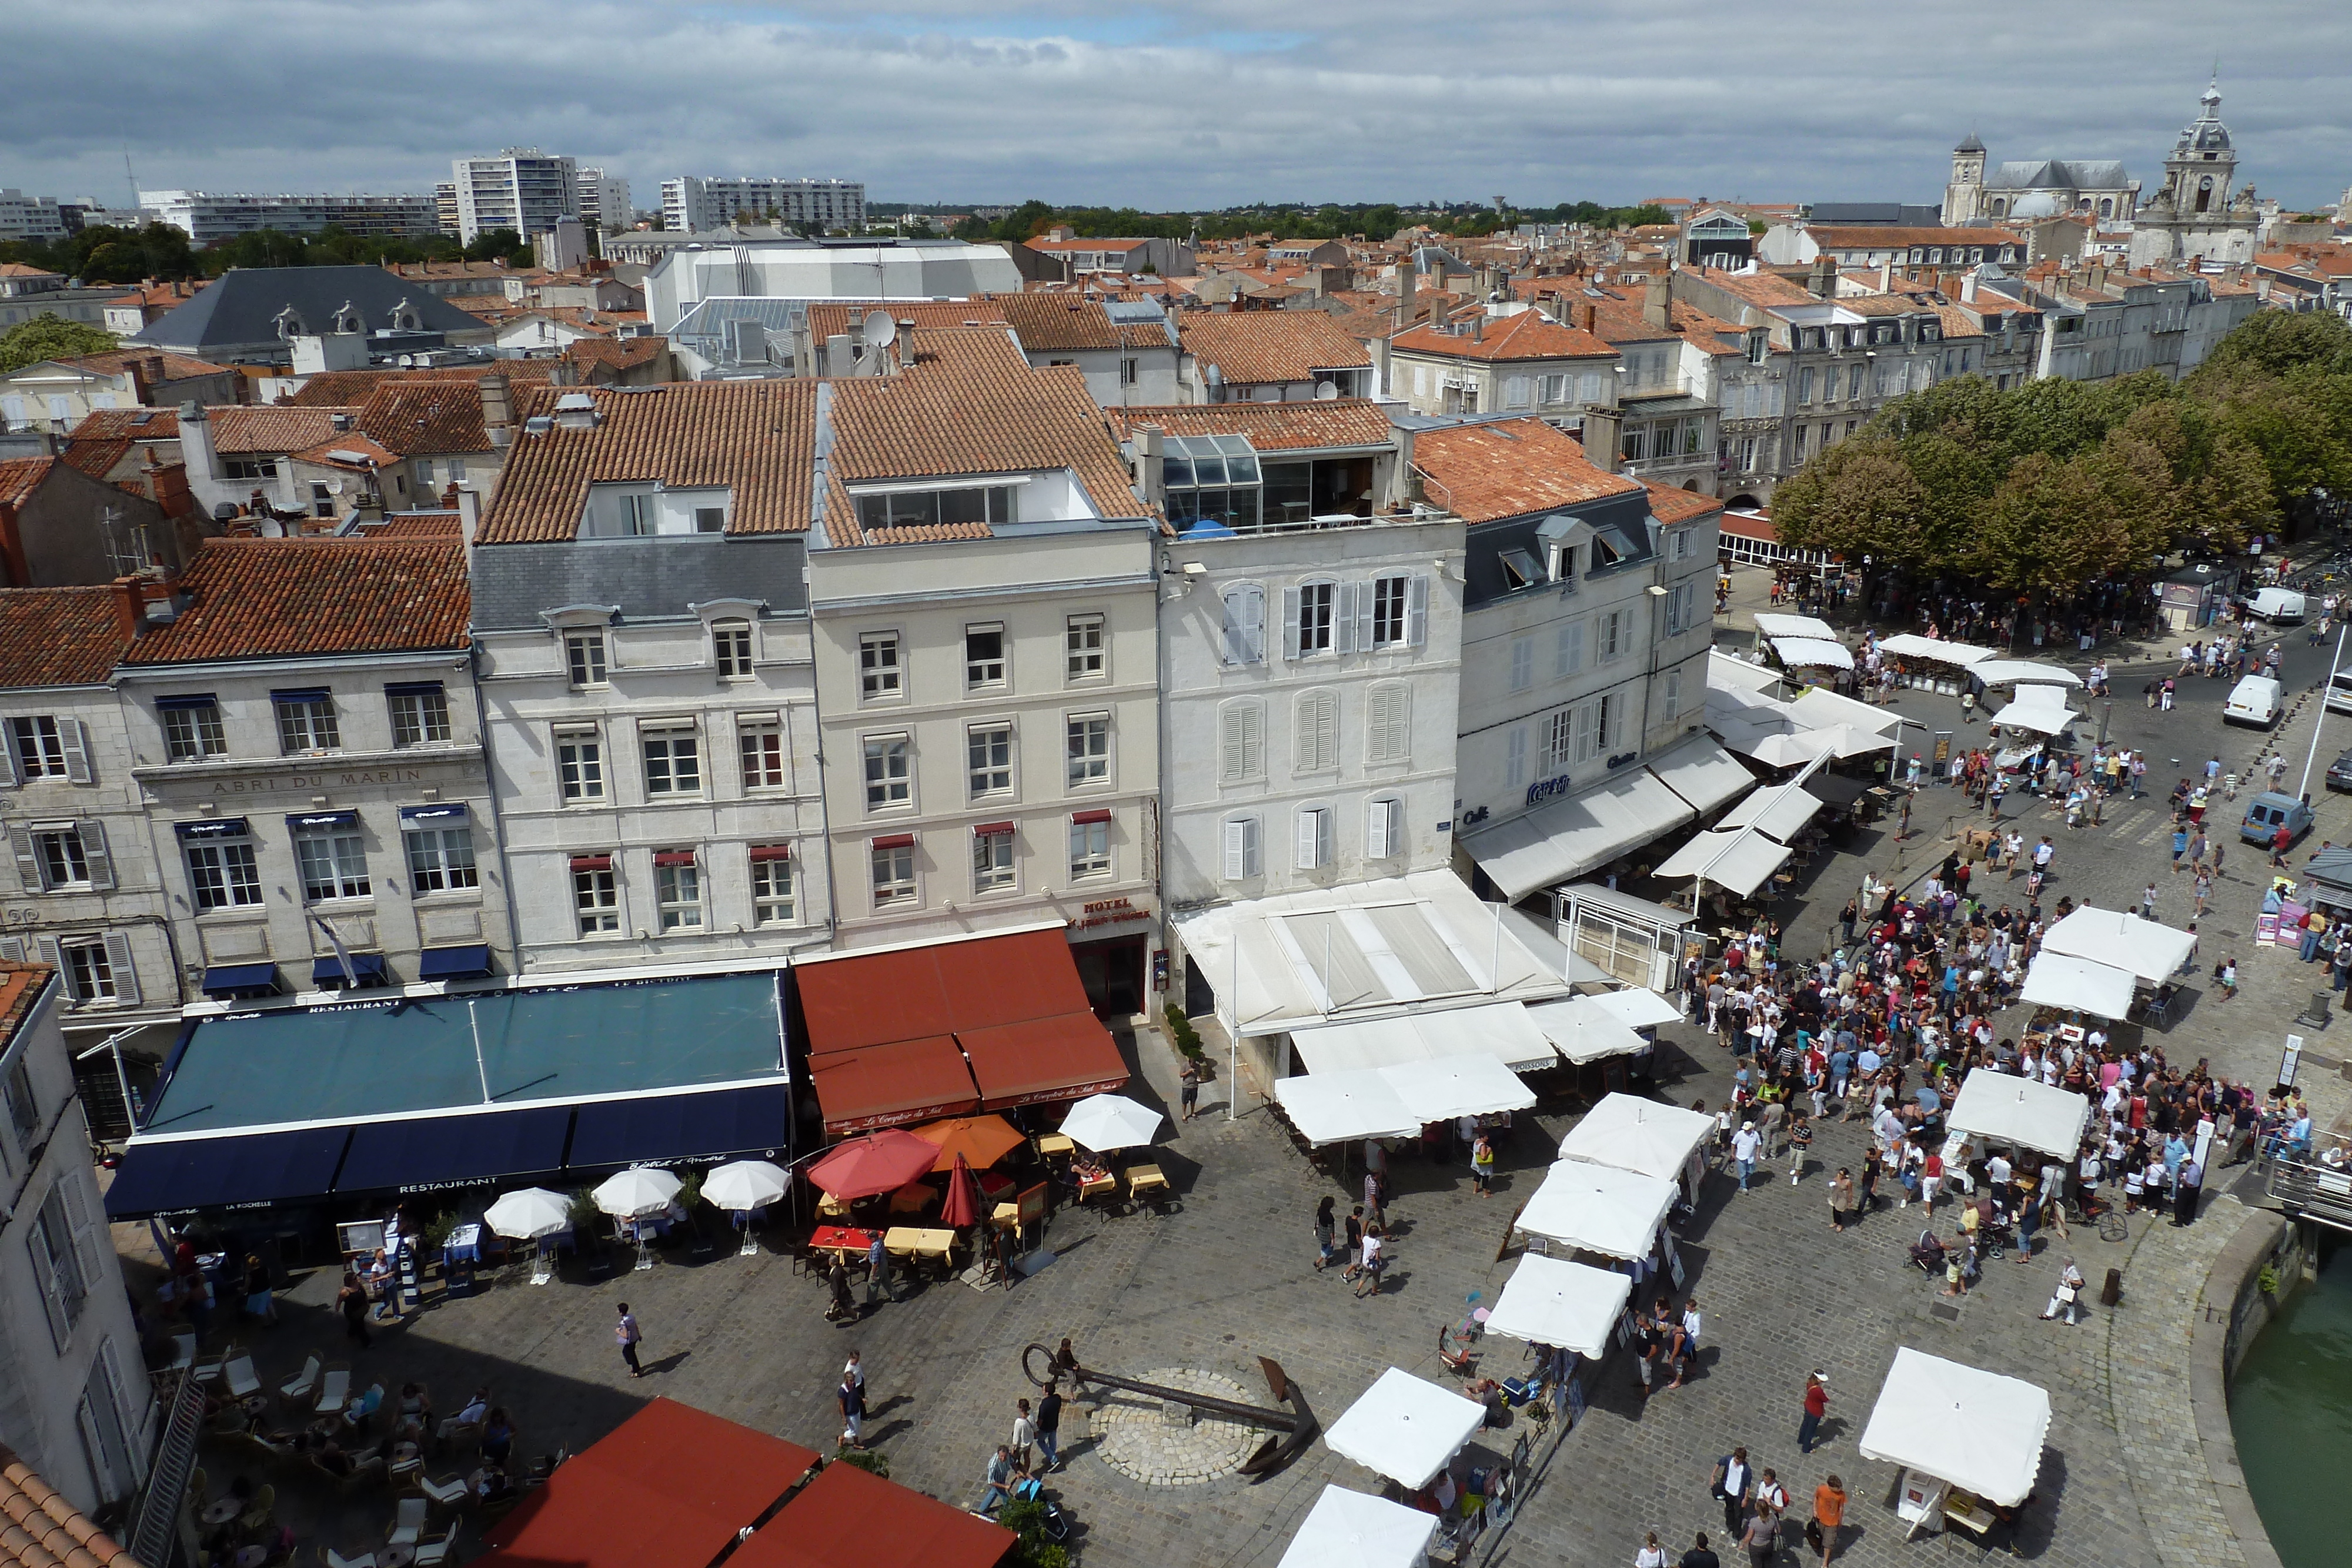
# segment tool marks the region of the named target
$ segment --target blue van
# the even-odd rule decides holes
[[[2288,827],[2292,840],[2300,838],[2314,825],[2315,816],[2311,808],[2294,796],[2266,790],[2252,797],[2241,826],[2241,838],[2246,842],[2265,846],[2271,845],[2281,824]]]

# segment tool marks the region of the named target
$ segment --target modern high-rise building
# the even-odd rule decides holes
[[[0,240],[62,238],[68,232],[56,198],[27,196],[16,187],[0,188]]]
[[[509,148],[492,157],[457,160],[452,162],[461,241],[471,246],[486,230],[513,230],[526,239],[552,230],[560,217],[580,215],[580,173],[574,158],[547,154],[536,148]]]
[[[746,214],[761,221],[773,220],[788,225],[805,222],[856,230],[866,223],[866,191],[862,182],[826,179],[735,178],[680,176],[665,181],[662,186],[664,222],[667,229],[688,233],[719,227]]]
[[[253,194],[181,190],[141,191],[142,207],[154,212],[164,224],[181,228],[197,248],[264,228],[292,234],[313,234],[331,225],[362,237],[394,237],[433,234],[438,224],[436,198],[428,194]]]
[[[629,227],[633,216],[627,182],[600,168],[579,169],[577,178],[578,204],[576,214],[591,235]]]
[[[454,182],[436,183],[435,193],[437,227],[441,233],[454,236],[461,233],[456,186]]]

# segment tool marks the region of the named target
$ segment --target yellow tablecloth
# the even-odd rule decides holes
[[[1042,1157],[1066,1156],[1075,1154],[1075,1144],[1066,1136],[1058,1133],[1044,1134],[1037,1139],[1037,1151]]]
[[[1165,1191],[1169,1185],[1163,1174],[1156,1165],[1139,1165],[1129,1168],[1127,1173],[1130,1193],[1140,1194],[1149,1191]]]
[[[953,1229],[935,1229],[898,1227],[888,1229],[884,1238],[885,1249],[893,1253],[944,1258],[950,1255],[958,1235]]]

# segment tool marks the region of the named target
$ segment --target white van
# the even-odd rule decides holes
[[[2352,670],[2338,671],[2332,678],[2326,699],[2326,706],[2329,711],[2340,713],[2352,713]]]
[[[2225,722],[2238,723],[2267,728],[2277,719],[2281,707],[2281,683],[2274,678],[2250,674],[2240,681],[2228,698],[2223,716]]]
[[[2298,591],[2280,587],[2266,587],[2259,590],[2252,598],[2251,607],[2256,616],[2275,623],[2300,622],[2306,617],[2307,610],[2305,596]]]

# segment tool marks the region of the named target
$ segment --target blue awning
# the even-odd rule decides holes
[[[272,702],[293,705],[326,702],[331,699],[331,688],[310,688],[272,689]]]
[[[431,805],[400,808],[399,816],[404,824],[414,822],[462,821],[467,820],[467,808],[462,801]]]
[[[248,829],[246,818],[232,818],[177,822],[173,824],[175,834],[184,841],[247,836]]]
[[[398,683],[388,683],[383,689],[387,696],[440,694],[444,692],[444,682],[437,680]]]
[[[186,1211],[322,1199],[331,1191],[352,1129],[339,1126],[146,1144],[134,1140],[127,1148],[105,1198],[109,1217],[117,1220]]]
[[[381,983],[387,979],[386,961],[382,954],[352,954],[351,959],[352,969],[361,983],[364,985],[372,980]],[[345,978],[341,960],[333,954],[315,959],[312,976],[313,986],[329,986],[341,983]]]
[[[356,1128],[336,1186],[339,1196],[374,1190],[407,1191],[499,1181],[513,1177],[550,1175],[562,1169],[572,1113],[571,1106],[542,1106],[519,1110],[365,1124]]]
[[[491,951],[488,944],[425,949],[421,955],[418,974],[419,980],[469,978],[488,976],[492,972]]]
[[[209,997],[219,998],[276,991],[278,984],[278,966],[272,961],[254,964],[210,967],[205,971],[201,988]]]
[[[298,829],[333,827],[357,827],[359,821],[358,813],[354,809],[292,814],[286,816],[288,826]]]
[[[185,711],[216,707],[217,704],[215,694],[205,693],[158,696],[155,700],[155,706],[161,711]]]
[[[789,1140],[788,1099],[784,1084],[777,1083],[740,1089],[651,1096],[580,1105],[567,1166],[573,1169],[769,1153],[787,1147]]]

